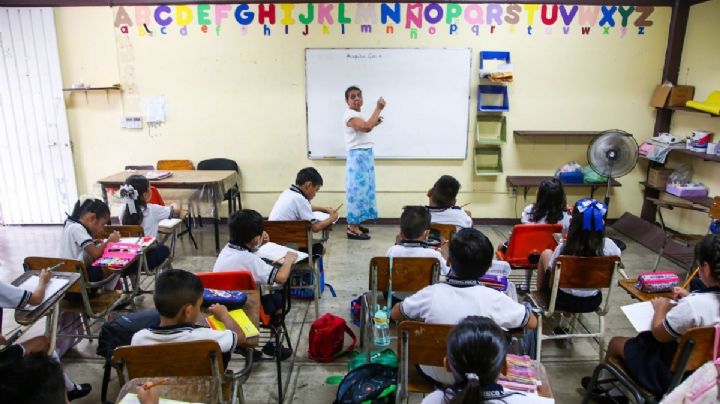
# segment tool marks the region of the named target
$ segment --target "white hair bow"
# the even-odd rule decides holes
[[[126,184],[119,187],[118,194],[120,198],[126,205],[128,209],[131,214],[135,214],[137,213],[135,205],[135,201],[137,200],[139,193],[132,185]]]

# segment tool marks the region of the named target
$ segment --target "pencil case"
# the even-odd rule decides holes
[[[639,290],[646,293],[651,293],[668,292],[680,284],[680,279],[676,273],[669,271],[660,271],[656,272],[646,272],[639,275],[635,286]]]
[[[203,295],[203,306],[208,306],[214,304],[220,304],[234,308],[240,308],[247,302],[247,295],[241,291],[233,291],[221,290],[209,288],[205,288]]]
[[[487,274],[480,278],[480,282],[487,287],[503,292],[507,290],[508,282],[507,277],[504,276],[490,275]]]

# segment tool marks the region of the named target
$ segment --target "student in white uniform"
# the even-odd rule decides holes
[[[458,229],[465,228],[471,228],[473,223],[470,212],[464,210],[460,207],[455,205],[457,201],[456,198],[460,188],[460,184],[454,177],[447,175],[442,175],[428,192],[429,204],[428,209],[432,215],[431,223],[448,224],[456,225]]]
[[[535,203],[527,205],[523,211],[521,217],[521,223],[526,224],[553,224],[560,223],[563,227],[563,232],[567,232],[569,228],[571,216],[568,210],[564,189],[559,179],[555,178],[550,178],[542,182],[538,188]]]
[[[435,391],[424,398],[421,404],[475,404],[479,403],[500,404],[529,404],[546,402],[534,395],[505,390],[496,381],[502,370],[507,352],[507,343],[504,331],[488,317],[468,316],[458,323],[448,335],[447,348],[447,355],[444,360],[445,368],[453,377],[453,382],[451,386],[445,389]]]
[[[654,310],[651,329],[631,338],[617,336],[612,338],[608,346],[606,357],[622,358],[630,374],[642,387],[651,392],[659,399],[666,392],[673,376],[670,366],[678,347],[677,341],[684,333],[693,328],[714,326],[720,322],[720,235],[708,235],[695,245],[695,261],[699,263],[698,275],[706,288],[691,293],[681,288],[675,288],[674,294],[677,304],[664,297],[656,297],[651,300]],[[589,385],[590,377],[583,379],[583,386]]]
[[[499,291],[484,286],[479,280],[490,267],[494,253],[493,247],[487,237],[477,229],[463,229],[456,233],[449,245],[449,263],[451,270],[446,281],[425,287],[402,302],[394,305],[391,314],[392,320],[399,321],[407,319],[437,324],[456,324],[466,317],[472,315],[486,316],[505,329],[532,328],[537,327],[537,319],[525,305],[518,303]],[[455,381],[451,374],[441,367],[421,366],[421,370],[428,376],[443,385],[452,385]]]
[[[144,175],[131,175],[126,180],[124,185],[120,187],[119,194],[125,204],[120,220],[123,225],[141,225],[143,228],[144,235],[157,238],[159,224],[162,220],[172,218],[175,212],[174,206],[163,206],[146,202],[151,196],[150,182]],[[154,248],[146,251],[146,257],[149,269],[153,269],[162,264],[170,255],[170,251],[168,247],[164,245],[158,245]]]
[[[244,209],[234,213],[229,220],[229,228],[230,240],[220,253],[215,263],[212,272],[218,272],[244,270],[250,271],[256,283],[264,286],[281,285],[288,281],[293,264],[297,258],[297,253],[288,250],[281,266],[276,267],[265,261],[261,257],[254,253],[261,244],[270,241],[268,235],[263,230],[263,220],[259,213],[253,210]],[[264,311],[273,318],[275,314],[280,312],[284,303],[281,290],[260,296]],[[265,346],[262,351],[265,355],[274,357],[276,347],[271,339]],[[291,356],[292,350],[282,346],[281,351],[281,358],[284,360]]]
[[[245,341],[245,336],[237,322],[230,316],[226,307],[220,304],[213,304],[207,310],[226,326],[226,330],[220,331],[204,327],[194,327],[200,313],[203,297],[204,288],[202,282],[195,274],[180,269],[172,269],[161,272],[157,277],[153,299],[156,308],[160,316],[160,325],[141,330],[132,335],[131,345],[147,345],[174,342],[184,342],[211,339],[219,343],[225,365],[237,345],[242,345]]]
[[[422,206],[406,206],[403,210],[400,220],[401,224],[401,231],[399,237],[399,241],[387,251],[387,257],[428,257],[437,259],[440,266],[440,273],[444,276],[448,274],[449,270],[447,263],[447,243],[437,248],[430,245],[427,242],[430,226],[430,215],[427,209]]]

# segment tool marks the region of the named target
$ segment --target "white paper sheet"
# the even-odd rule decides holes
[[[644,302],[636,303],[624,306],[621,306],[621,309],[633,326],[638,332],[649,331],[651,328],[652,319],[654,314],[654,310],[650,301],[646,301]]]
[[[318,221],[322,221],[325,220],[330,217],[330,215],[324,212],[318,211],[313,211],[313,215],[314,215],[316,220]],[[339,215],[338,217],[334,222],[333,220],[333,224],[337,222],[339,219]]]
[[[295,261],[296,263],[308,258],[308,254],[306,253],[295,250],[289,248],[272,242],[269,242],[262,245],[255,253],[266,260],[274,261],[285,256],[288,251],[292,251],[299,255]],[[277,262],[283,263],[284,259],[281,259]]]
[[[148,97],[143,97],[142,101],[146,122],[149,124],[157,124],[165,122],[167,111],[167,98],[164,96],[152,96]]]
[[[55,294],[63,287],[68,283],[68,280],[63,278],[56,278],[51,278],[46,287],[45,295],[41,304],[46,301]],[[22,283],[19,288],[27,290],[33,292],[37,288],[39,281],[39,276],[35,275],[31,276]],[[32,311],[40,305],[31,305],[29,304],[22,308],[22,310]]]

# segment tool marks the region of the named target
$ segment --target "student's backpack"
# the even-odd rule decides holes
[[[395,393],[397,389],[397,369],[386,365],[375,363],[370,363],[358,367],[351,371],[343,378],[338,387],[336,398],[333,404],[370,404],[391,403],[395,403]]]
[[[136,332],[149,327],[157,326],[161,323],[159,314],[155,309],[137,312],[124,314],[105,323],[102,327],[99,336],[96,354],[105,358],[105,363],[101,395],[101,402],[106,402],[107,390],[112,367],[112,358],[115,348],[126,345],[130,345],[132,337]]]
[[[312,324],[310,331],[309,338],[308,357],[313,360],[320,362],[332,362],[338,357],[350,351],[352,351],[356,343],[356,337],[354,333],[342,318],[326,313]],[[344,338],[345,332],[351,337],[352,343],[347,349],[343,350]]]

